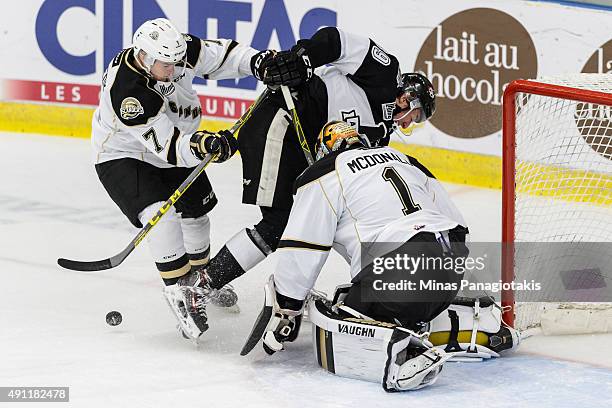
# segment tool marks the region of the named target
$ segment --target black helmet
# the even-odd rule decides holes
[[[401,77],[401,84],[398,90],[398,97],[404,94],[407,94],[407,99],[409,102],[409,106],[406,110],[412,110],[417,108],[421,108],[424,114],[417,122],[423,122],[428,119],[434,114],[436,107],[435,101],[436,95],[432,84],[424,75],[417,73],[404,73]],[[398,107],[397,106],[394,112],[394,116],[404,110]]]

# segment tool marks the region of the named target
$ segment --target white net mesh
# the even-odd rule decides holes
[[[515,242],[612,242],[612,107],[526,93],[520,93],[516,95],[515,225]],[[541,246],[522,246],[514,254],[516,280],[537,275],[537,270],[545,267],[559,272],[584,270],[597,274],[608,288],[612,287],[610,268],[612,264],[612,253],[606,253],[605,246],[585,244],[582,256],[571,254],[560,256],[552,250],[550,254],[542,253]],[[539,325],[549,310],[589,309],[612,308],[611,303],[589,303],[588,298],[582,303],[517,303],[515,327],[523,329]],[[537,79],[537,82],[576,88],[576,94],[580,96],[580,89],[612,93],[612,75],[579,74],[568,76]],[[553,272],[543,283],[543,292],[559,290],[560,277]]]

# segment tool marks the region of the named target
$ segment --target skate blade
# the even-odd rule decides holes
[[[180,324],[176,324],[176,329],[183,339],[190,341],[190,342],[196,346],[200,346],[200,340],[202,339],[202,335],[204,332],[200,333],[200,335],[196,338],[193,337],[186,333],[183,329]]]
[[[164,297],[169,307],[176,319],[177,319],[181,334],[184,338],[188,339],[197,344],[197,342],[203,333],[208,330],[208,325],[202,330],[199,329],[193,320],[193,319],[188,313],[185,317],[181,312],[177,302],[183,302],[182,298],[178,297],[175,292],[168,290],[164,290]]]

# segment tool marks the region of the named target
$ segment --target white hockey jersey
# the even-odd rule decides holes
[[[199,127],[202,111],[199,99],[192,85],[195,76],[211,79],[238,78],[251,75],[250,59],[258,51],[231,40],[202,40],[192,35],[184,34],[187,44],[186,61],[175,68],[174,77],[170,83],[153,80],[135,65],[133,48],[125,49],[112,60],[103,76],[100,103],[93,116],[92,123],[92,142],[94,149],[94,163],[99,163],[121,158],[134,158],[162,168],[175,166],[192,167],[201,162],[193,154],[189,146],[190,135]]]
[[[298,88],[300,96],[296,104],[299,108],[304,106],[306,110],[319,110],[319,115],[314,117],[306,111],[302,123],[315,137],[324,123],[334,120],[340,120],[350,123],[362,134],[367,136],[372,145],[386,145],[393,126],[393,113],[395,106],[395,101],[401,81],[401,74],[398,60],[371,39],[347,32],[334,27],[321,28],[312,38],[298,41],[296,47],[303,47],[316,70],[317,75],[302,88]],[[309,121],[314,121],[311,127]]]
[[[367,148],[360,147],[329,155],[308,168],[296,181],[296,193],[288,222],[278,247],[278,264],[274,275],[278,292],[295,299],[304,299],[314,285],[332,247],[338,251],[350,264],[351,277],[355,277],[361,270],[361,243],[396,243],[398,247],[420,231],[437,232],[450,230],[460,225],[466,227],[464,219],[442,186],[425,167],[415,159],[389,147]]]

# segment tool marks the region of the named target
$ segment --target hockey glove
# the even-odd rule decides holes
[[[309,57],[304,48],[297,46],[290,51],[285,51],[277,53],[274,57],[263,62],[261,66],[265,71],[264,83],[270,86],[279,86],[283,85],[291,87],[294,87],[308,81],[312,76],[314,71]]]
[[[206,154],[217,154],[213,161],[218,163],[223,162],[231,158],[238,149],[238,143],[232,134],[232,133],[226,130],[222,130],[217,133],[202,131],[195,132],[191,137],[190,144],[191,149],[194,155],[201,160],[203,160]]]
[[[293,342],[298,336],[302,318],[302,310],[280,309],[281,308],[274,310],[274,314],[269,323],[268,328],[263,337],[263,347],[267,354],[271,355],[284,349],[283,343],[288,342]]]
[[[291,298],[282,295],[276,292],[273,274],[269,279],[264,288],[265,296],[264,305],[242,350],[241,355],[247,355],[263,337],[263,347],[267,354],[272,354],[283,349],[283,342],[292,342],[297,338],[301,324],[304,301]]]
[[[251,71],[257,80],[263,81],[265,77],[266,67],[269,61],[276,55],[276,51],[272,50],[264,50],[254,55],[251,59],[250,63]]]

